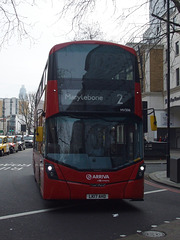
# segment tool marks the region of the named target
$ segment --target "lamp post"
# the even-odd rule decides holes
[[[5,126],[4,122],[5,118],[5,100],[3,98],[3,105],[2,110],[3,124],[3,134],[5,134],[5,129],[4,131],[5,127],[4,124]]]
[[[167,141],[167,177],[170,177],[170,13],[169,4],[169,0],[167,0],[167,136],[168,134]]]

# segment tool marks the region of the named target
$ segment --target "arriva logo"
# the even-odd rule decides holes
[[[94,180],[92,179],[101,180],[109,180],[109,178],[110,180],[109,175],[105,174],[106,175],[100,174],[86,174],[86,179],[89,180]]]

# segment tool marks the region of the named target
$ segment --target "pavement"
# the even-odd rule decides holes
[[[170,173],[170,178],[167,177],[167,172],[165,171],[157,171],[159,172],[154,172],[150,174],[149,173],[149,178],[154,181],[162,184],[177,188],[180,188],[180,183],[178,183],[174,181],[171,180],[172,178]],[[172,150],[170,153],[170,158],[173,159],[179,159],[180,157],[180,150]],[[156,164],[157,163],[166,163],[166,160],[157,159],[155,160],[145,160],[146,165],[147,164],[152,163]]]
[[[180,240],[180,216],[173,221],[169,222],[169,221],[164,222],[162,225],[157,226],[153,226],[148,230],[143,232],[139,231],[135,234],[127,236],[124,235],[120,236],[121,237],[115,240],[120,240],[123,238],[126,240],[146,240],[156,238],[164,240]],[[167,172],[165,171],[157,171],[159,172],[155,172],[148,174],[148,177],[152,180],[158,183],[163,184],[170,187],[179,188],[180,190],[180,183],[175,182],[171,180],[172,178],[173,177],[168,178],[167,176]],[[170,153],[170,158],[173,159],[179,159],[180,157],[180,150],[172,150]],[[166,160],[158,159],[154,159],[156,160],[145,160],[146,165],[147,164],[153,164],[166,163]]]
[[[165,240],[179,240],[180,238],[180,219],[176,219],[176,220],[160,225],[155,228],[151,228],[150,230],[143,232],[139,232],[135,234],[129,236],[125,236],[123,235],[119,238],[115,240],[122,240],[122,238],[126,240],[148,240],[155,238]]]

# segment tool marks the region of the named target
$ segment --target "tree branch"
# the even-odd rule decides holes
[[[165,21],[163,22],[168,22],[167,19],[165,19],[161,17],[159,17],[159,16],[152,13],[152,16],[158,18],[160,20]],[[174,25],[180,27],[180,24],[170,21],[169,22],[169,23]]]
[[[179,14],[180,12],[180,1],[178,0],[172,0],[178,10]]]

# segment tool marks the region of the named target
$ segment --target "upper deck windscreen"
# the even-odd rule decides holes
[[[126,112],[130,113],[134,111],[134,85],[137,80],[137,69],[136,56],[125,49],[115,45],[83,44],[72,44],[57,51],[50,56],[49,63],[49,67],[48,80],[58,80],[59,110],[62,111],[68,111],[72,112],[81,111]]]

